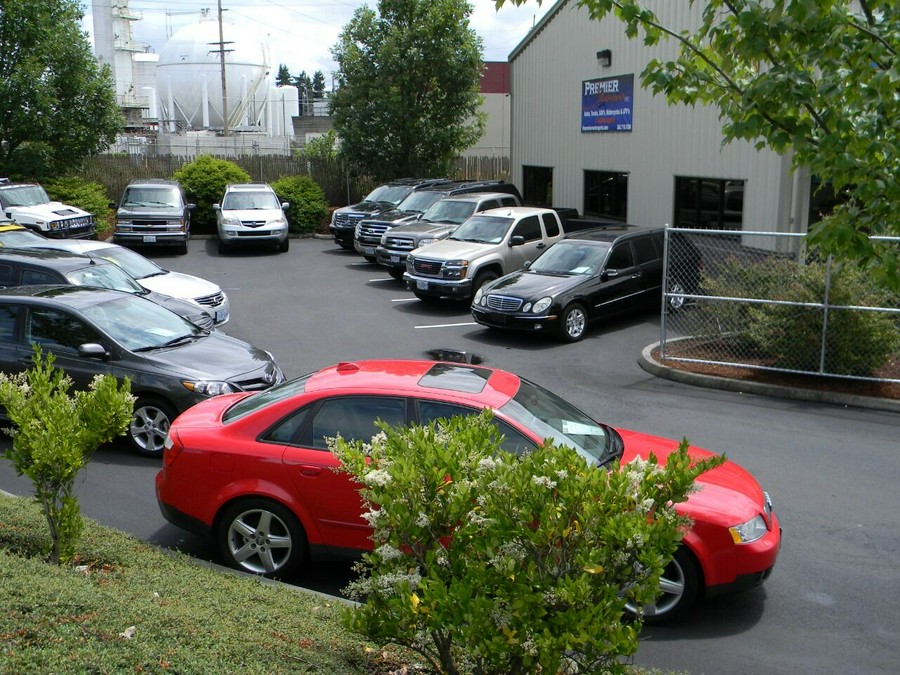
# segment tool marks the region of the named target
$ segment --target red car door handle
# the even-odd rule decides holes
[[[307,476],[313,477],[318,475],[322,472],[322,467],[313,465],[298,465],[298,469],[302,475]]]

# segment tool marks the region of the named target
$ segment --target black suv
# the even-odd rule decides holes
[[[126,187],[117,210],[114,237],[114,242],[121,245],[176,246],[179,252],[187,253],[190,230],[190,215],[196,205],[187,202],[179,184],[175,181],[160,179],[134,180]],[[113,202],[110,208],[117,208]]]
[[[435,185],[451,183],[448,179],[436,179],[407,178],[395,180],[380,186],[367,195],[364,200],[356,204],[336,209],[333,213],[329,228],[334,240],[341,248],[350,249],[354,247],[354,237],[356,226],[360,220],[378,213],[396,208],[411,192]]]
[[[436,202],[445,197],[461,194],[481,192],[501,192],[514,195],[520,199],[519,193],[515,186],[500,180],[489,181],[462,181],[426,187],[410,194],[394,209],[364,218],[358,223],[354,238],[354,246],[357,252],[364,256],[369,262],[375,262],[377,258],[376,249],[381,243],[382,235],[388,230],[400,224],[414,221]]]
[[[57,250],[0,248],[0,288],[37,285],[62,284],[97,287],[127,292],[144,297],[178,314],[200,327],[209,330],[214,328],[213,319],[199,304],[145,289],[116,264],[77,254]]]

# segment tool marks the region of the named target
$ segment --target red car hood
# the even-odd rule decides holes
[[[729,460],[722,465],[699,476],[695,482],[699,490],[691,494],[687,502],[678,506],[679,513],[727,527],[744,522],[763,512],[765,500],[762,490],[755,478],[744,468]],[[617,429],[624,441],[623,465],[638,456],[645,459],[652,453],[662,462],[679,444],[673,440],[621,429]],[[689,454],[699,459],[713,456],[710,452],[690,445]]]

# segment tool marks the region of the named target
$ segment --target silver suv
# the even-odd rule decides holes
[[[275,192],[268,184],[260,183],[228,184],[221,203],[212,205],[217,215],[218,247],[220,253],[224,253],[235,246],[245,244],[274,244],[279,252],[289,251],[288,222],[284,212],[290,205],[286,202],[280,202]]]
[[[417,220],[397,226],[384,232],[381,238],[381,243],[376,250],[376,258],[378,263],[386,267],[390,275],[396,279],[401,279],[406,269],[406,258],[409,252],[424,245],[446,238],[463,222],[474,214],[488,209],[520,205],[520,199],[514,194],[499,192],[479,192],[447,196],[432,204]]]

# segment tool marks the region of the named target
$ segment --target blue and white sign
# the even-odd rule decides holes
[[[583,81],[582,86],[582,115],[581,132],[632,132],[634,74],[629,74],[605,78]]]

